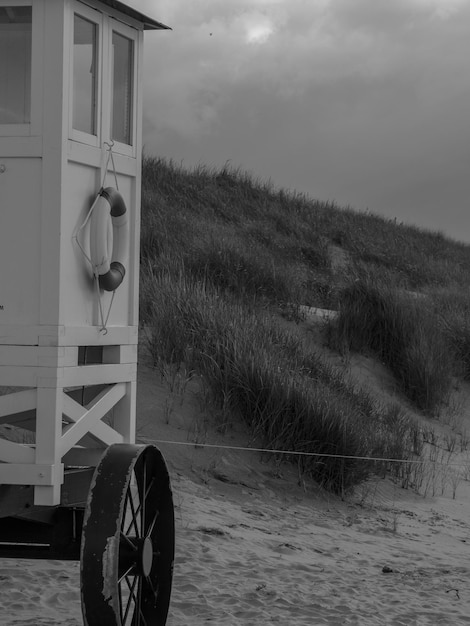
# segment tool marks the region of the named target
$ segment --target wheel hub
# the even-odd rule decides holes
[[[140,561],[141,565],[142,572],[145,577],[149,576],[152,568],[153,560],[153,547],[151,539],[147,536],[143,541],[141,545]]]
[[[127,536],[124,540],[121,538],[119,562],[119,575],[122,576],[124,572],[133,570],[134,575],[149,577],[152,569],[154,553],[153,552],[153,545],[150,537],[140,538]]]

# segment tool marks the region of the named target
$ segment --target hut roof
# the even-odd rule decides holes
[[[108,6],[127,15],[132,18],[144,24],[144,29],[147,30],[171,29],[171,28],[145,15],[126,4],[118,0],[98,0]]]

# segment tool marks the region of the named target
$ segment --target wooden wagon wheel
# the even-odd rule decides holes
[[[84,520],[81,551],[81,585],[82,609],[85,626],[163,626],[166,622],[170,600],[174,553],[174,514],[172,496],[167,468],[160,452],[156,447],[149,445],[115,444],[108,448],[95,471],[90,488]]]

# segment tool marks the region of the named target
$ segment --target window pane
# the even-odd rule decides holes
[[[97,24],[90,21],[78,15],[74,15],[73,80],[73,128],[89,134],[96,135],[96,127],[97,63]]]
[[[25,124],[30,122],[31,86],[31,56],[32,24],[32,6],[27,6],[0,7],[0,124]]]
[[[112,139],[130,145],[132,144],[132,128],[133,108],[132,104],[133,90],[133,41],[113,31],[112,43],[113,71],[113,87],[112,92],[113,96],[112,109]]]

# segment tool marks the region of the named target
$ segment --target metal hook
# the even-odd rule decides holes
[[[106,141],[102,144],[105,146],[107,146],[107,148],[110,152],[111,151],[115,144],[115,141],[113,140],[111,140],[111,143],[110,143]]]

